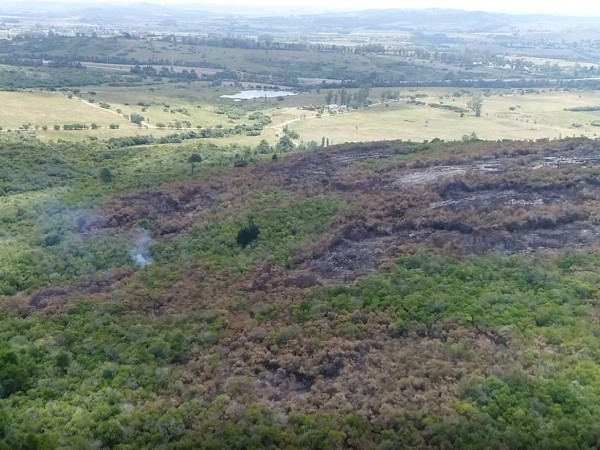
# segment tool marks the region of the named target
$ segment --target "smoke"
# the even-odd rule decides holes
[[[137,266],[143,268],[153,263],[153,259],[149,252],[149,248],[153,241],[149,231],[138,227],[134,232],[134,245],[130,252],[131,258]]]

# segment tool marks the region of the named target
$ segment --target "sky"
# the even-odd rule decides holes
[[[432,7],[519,13],[543,13],[564,15],[593,16],[600,17],[600,3],[593,0],[572,0],[568,1],[546,0],[504,0],[500,2],[487,2],[480,0],[454,0],[450,1],[438,0],[291,0],[254,0],[250,3],[246,0],[144,0],[150,3],[159,3],[167,5],[179,4],[188,6],[193,5],[199,6],[209,3],[223,5],[244,5],[247,9],[250,4],[259,7],[275,6],[279,9],[287,7],[292,8],[296,5],[300,6],[302,10],[313,9],[317,11],[334,10],[355,10],[375,8],[421,8]],[[134,0],[61,0],[65,3],[78,3],[82,5],[94,3],[126,4],[139,2]],[[42,2],[55,2],[58,0],[36,0]],[[30,2],[30,0],[19,0],[25,2]]]

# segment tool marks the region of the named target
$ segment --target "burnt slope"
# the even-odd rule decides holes
[[[27,434],[27,419],[33,411],[45,417],[51,432],[77,421],[79,429],[53,436],[59,448],[96,442],[103,446],[186,448],[398,448],[477,448],[536,447],[592,448],[596,438],[600,386],[597,379],[599,257],[596,252],[599,232],[600,144],[589,139],[547,142],[376,143],[339,146],[239,168],[192,183],[173,183],[154,191],[122,194],[103,204],[79,230],[82,236],[126,235],[143,223],[152,235],[152,265],[7,298],[3,337],[18,353],[15,365],[27,372],[26,383],[0,401],[3,408],[11,407],[9,443]],[[260,228],[259,238],[243,249],[235,243],[237,232],[250,215]],[[30,432],[42,440],[46,431]]]

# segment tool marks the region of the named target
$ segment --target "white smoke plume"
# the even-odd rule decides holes
[[[142,228],[137,228],[134,232],[134,245],[130,252],[131,258],[137,266],[143,268],[153,263],[153,259],[149,252],[149,248],[153,241],[149,231]]]

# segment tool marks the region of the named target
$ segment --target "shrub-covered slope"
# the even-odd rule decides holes
[[[0,245],[7,250],[0,258],[3,309],[0,325],[0,438],[5,448],[384,448],[596,448],[600,443],[600,327],[597,302],[600,279],[600,144],[589,139],[547,142],[375,143],[334,147],[226,169],[227,159],[214,148],[203,152],[206,159],[190,175],[187,148],[138,147],[113,153],[90,145],[85,153],[60,145],[31,142],[6,144],[0,151],[4,170]],[[109,166],[118,177],[108,181],[98,179],[99,165]],[[255,225],[259,232],[246,232],[240,241],[240,230]],[[145,267],[134,266],[139,253]]]

